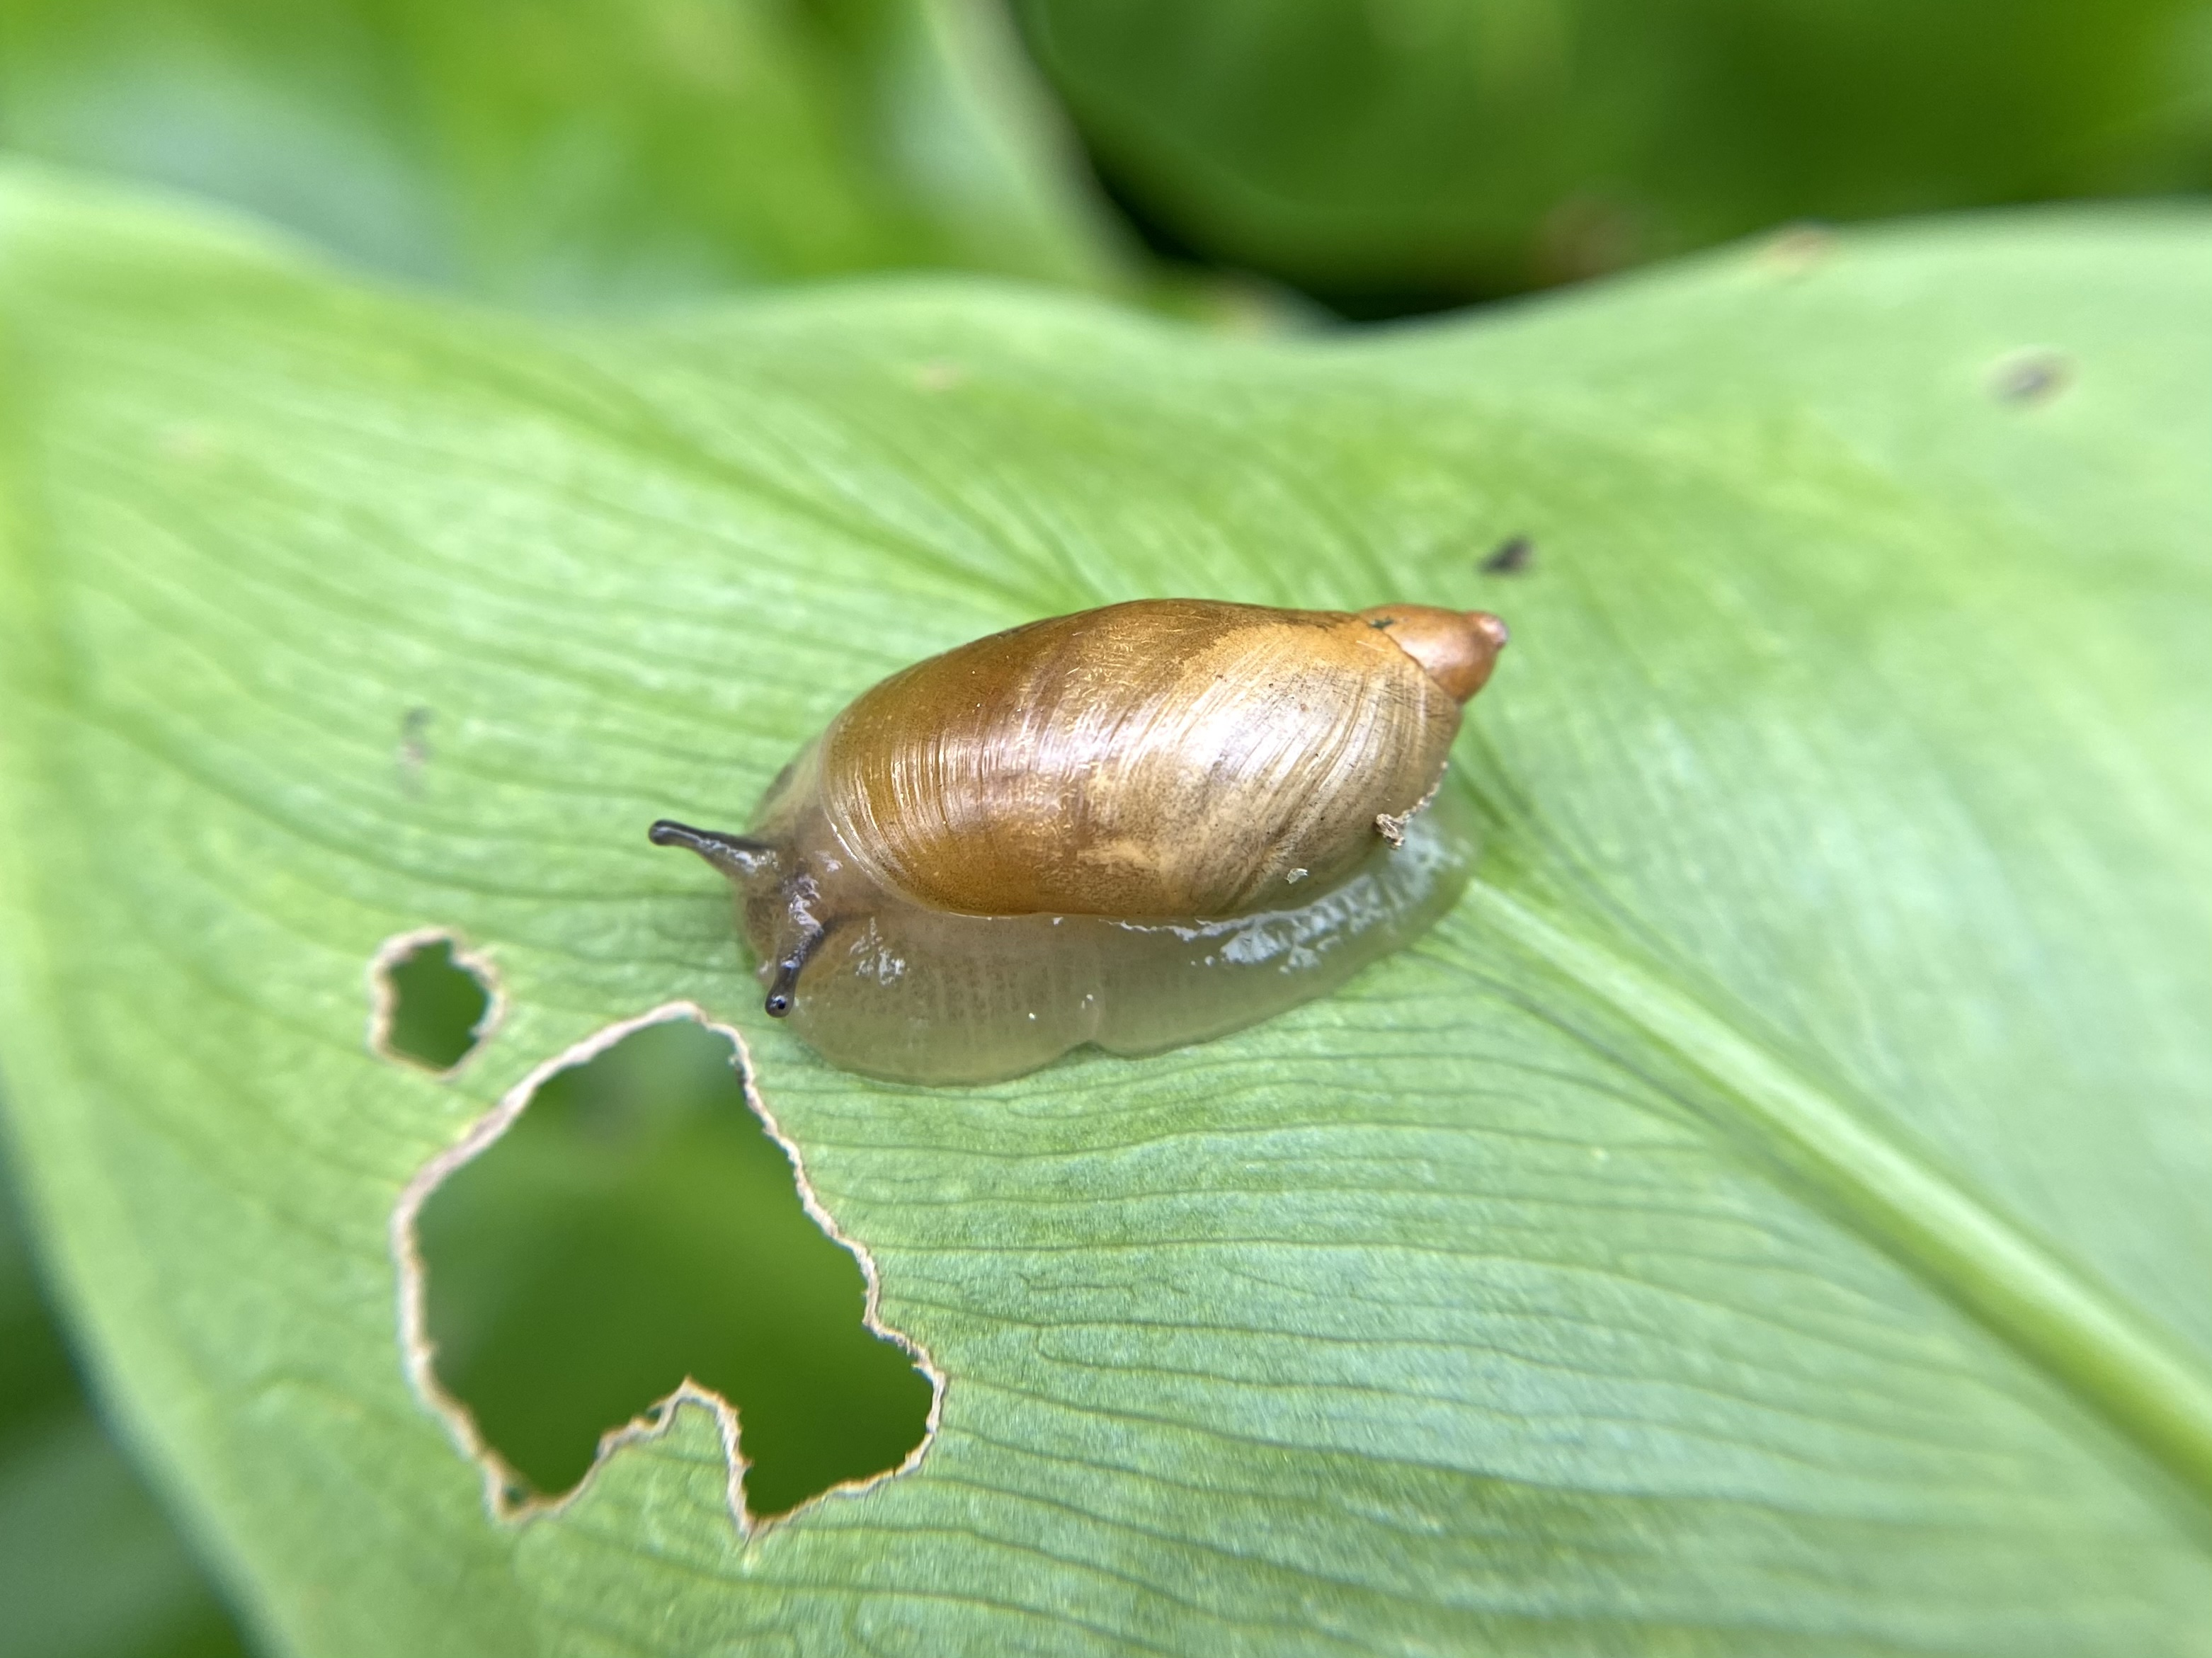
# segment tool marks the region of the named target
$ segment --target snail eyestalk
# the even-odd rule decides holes
[[[774,866],[777,858],[776,849],[767,842],[742,835],[701,829],[665,818],[652,824],[647,835],[653,846],[675,846],[691,850],[728,877],[746,879]]]
[[[829,928],[818,926],[804,934],[790,952],[777,963],[777,970],[763,1005],[764,1010],[771,1017],[782,1018],[789,1016],[794,1005],[797,980],[807,962],[826,937]]]

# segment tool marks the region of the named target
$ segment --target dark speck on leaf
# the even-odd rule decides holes
[[[401,721],[401,739],[398,752],[398,762],[402,786],[410,793],[419,789],[422,771],[431,757],[428,733],[434,717],[433,709],[418,705],[407,710]]]
[[[2000,361],[1990,372],[1989,384],[1992,394],[2003,403],[2031,406],[2047,402],[2063,392],[2073,378],[2073,364],[2063,352],[2040,348],[2020,351]]]
[[[1804,276],[1833,257],[1838,242],[1834,232],[1823,224],[1808,222],[1785,226],[1766,242],[1757,257],[1768,269],[1784,276]]]
[[[1528,568],[1534,559],[1535,550],[1534,542],[1526,536],[1516,535],[1502,543],[1481,562],[1480,568],[1484,574],[1502,575],[1519,574]]]

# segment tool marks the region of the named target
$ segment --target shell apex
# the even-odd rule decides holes
[[[1383,631],[1459,703],[1465,704],[1486,683],[1510,636],[1505,623],[1493,614],[1479,610],[1461,612],[1441,607],[1418,605],[1374,606],[1356,613],[1370,626]]]

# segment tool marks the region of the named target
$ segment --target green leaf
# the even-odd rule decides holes
[[[0,1658],[234,1658],[243,1649],[181,1542],[84,1399],[39,1291],[5,1160],[0,1160]]]
[[[1201,254],[1285,278],[1359,312],[1510,291],[1703,246],[1795,218],[1854,218],[2051,197],[2201,185],[2212,179],[2212,15],[2201,0],[1868,0],[1838,7],[1731,0],[1690,5],[1567,0],[1015,0],[1030,45],[1123,194]]]
[[[49,179],[15,177],[0,200],[0,1056],[64,1287],[133,1421],[254,1585],[258,1614],[301,1653],[830,1651],[2197,1654],[2212,1620],[2212,216],[2183,210],[2036,216],[1742,251],[1551,304],[1350,342],[1237,343],[1072,300],[951,283],[756,301],[647,327],[559,330],[362,292],[270,246]],[[844,700],[901,663],[1021,618],[1167,592],[1328,606],[1407,598],[1497,609],[1515,634],[1450,774],[1488,824],[1474,887],[1437,932],[1331,998],[1224,1041],[1139,1062],[1086,1057],[991,1089],[902,1090],[829,1071],[764,1017],[714,877],[644,843],[652,817],[728,821]],[[734,1025],[821,1205],[878,1273],[882,1313],[945,1377],[938,1433],[911,1471],[740,1538],[707,1411],[621,1448],[565,1509],[508,1525],[404,1374],[388,1228],[404,1188],[532,1070],[611,1023],[682,999]],[[448,1082],[370,1051],[365,972],[380,945],[427,926],[448,928],[496,965],[507,1018]],[[1511,535],[1536,549],[1517,575],[1478,568]],[[404,749],[413,709],[435,712],[428,754]]]
[[[457,5],[430,0],[0,0],[0,141],[22,152],[198,191],[283,222],[380,270],[538,307],[635,306],[741,286],[889,267],[955,266],[1103,288],[1129,278],[1124,253],[1006,22],[988,0],[504,0]]]

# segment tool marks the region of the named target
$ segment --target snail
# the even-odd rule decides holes
[[[743,835],[656,822],[651,841],[695,851],[731,879],[773,1014],[836,1066],[903,1081],[980,1083],[1024,1073],[1087,1042],[1117,1054],[1146,1054],[1221,1035],[1323,993],[1426,927],[1457,899],[1473,852],[1468,833],[1437,796],[1463,703],[1486,683],[1507,632],[1495,616],[1422,606],[1383,606],[1349,614],[1175,599],[1130,602],[1030,623],[961,646],[892,675],[851,702],[777,777]]]

